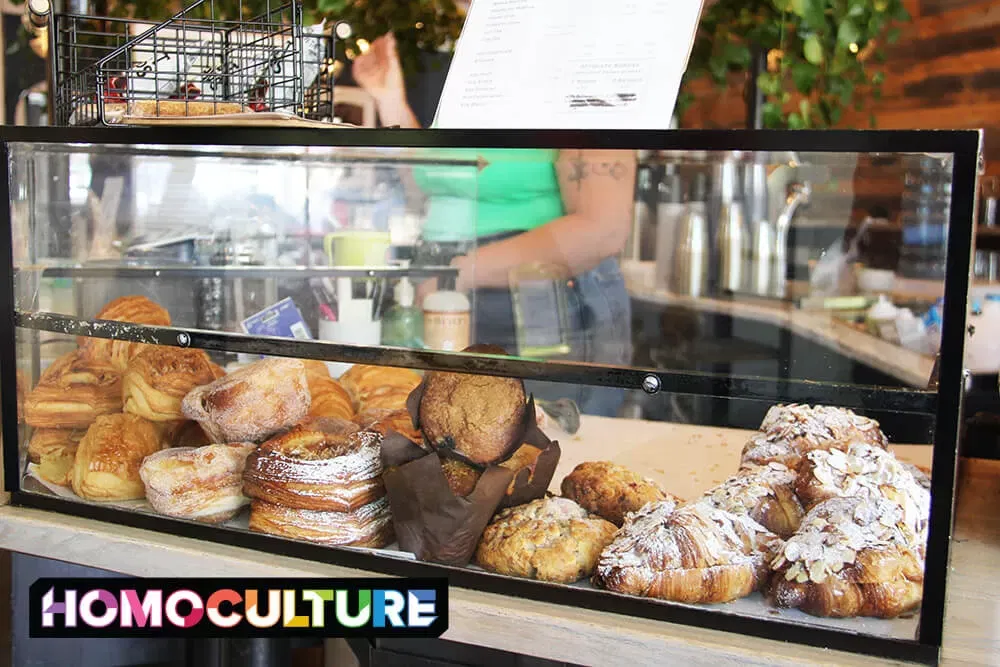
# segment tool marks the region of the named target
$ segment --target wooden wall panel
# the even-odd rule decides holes
[[[878,127],[889,129],[986,129],[985,146],[988,172],[1000,175],[1000,0],[907,0],[907,6],[915,20],[904,28],[899,43],[887,50],[886,77],[881,101],[872,101],[862,113],[846,113],[841,127],[869,128],[869,111],[874,112]],[[684,127],[742,127],[746,119],[742,96],[743,76],[733,76],[726,90],[717,90],[711,83],[699,82],[695,90],[697,101],[683,118]]]

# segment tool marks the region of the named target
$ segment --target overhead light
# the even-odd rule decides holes
[[[857,54],[859,50],[859,45],[856,43],[851,43],[849,46],[849,51],[850,49],[851,53]]]

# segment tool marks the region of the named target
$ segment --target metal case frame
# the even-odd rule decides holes
[[[27,493],[21,490],[17,446],[7,446],[4,456],[4,481],[14,504],[63,513],[398,576],[447,576],[452,585],[550,602],[770,638],[906,660],[937,663],[942,642],[946,584],[952,528],[962,396],[966,308],[971,262],[977,174],[981,159],[982,132],[964,131],[457,131],[340,130],[180,128],[163,129],[3,128],[0,132],[3,176],[0,192],[9,202],[10,142],[73,144],[251,146],[307,145],[337,147],[611,149],[695,151],[803,151],[845,153],[919,152],[954,155],[947,249],[948,260],[938,384],[933,390],[915,391],[773,379],[543,362],[522,359],[260,338],[171,327],[121,326],[115,337],[176,346],[431,369],[450,370],[637,389],[792,402],[824,402],[854,408],[935,414],[931,511],[922,606],[916,641],[898,640],[787,622],[738,616],[715,609],[668,604],[600,591],[564,587],[471,570],[373,555],[352,549],[338,549]],[[16,312],[9,206],[5,206],[6,231],[0,234],[0,377],[4,441],[19,443],[16,389],[16,327],[79,335],[110,336],[84,319]]]

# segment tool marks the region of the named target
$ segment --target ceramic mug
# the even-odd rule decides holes
[[[388,253],[391,247],[391,238],[388,232],[360,230],[332,232],[324,236],[324,250],[330,265],[338,267],[361,267],[384,266],[388,265]]]

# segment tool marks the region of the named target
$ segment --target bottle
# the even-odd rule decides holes
[[[471,322],[470,313],[471,308],[469,300],[464,293],[448,290],[441,290],[430,294],[423,300],[423,328],[424,346],[428,349],[446,351],[461,351],[469,346]]]
[[[660,289],[669,289],[672,276],[673,260],[676,245],[679,239],[678,234],[680,223],[686,212],[687,208],[683,201],[683,188],[680,176],[676,171],[671,171],[672,166],[667,166],[668,172],[659,185],[659,201],[657,211],[655,264],[655,288]]]
[[[707,285],[709,254],[709,233],[708,229],[705,174],[700,173],[696,176],[692,189],[692,193],[684,214],[679,223],[672,272],[673,276],[672,289],[677,294],[694,297],[699,297],[704,293]]]
[[[745,269],[749,253],[749,240],[747,236],[743,203],[738,197],[737,188],[739,166],[735,157],[730,157],[722,164],[720,170],[722,203],[719,215],[716,248],[718,260],[718,282],[716,287],[719,292],[740,292],[744,287]]]
[[[414,305],[415,297],[415,289],[408,277],[404,276],[397,283],[394,288],[394,296],[395,304],[384,314],[382,322],[382,344],[391,346],[413,348],[423,348],[423,313]]]
[[[890,342],[899,343],[899,335],[896,329],[896,319],[898,310],[884,294],[879,296],[878,301],[870,307],[866,314],[866,320],[870,332]]]

